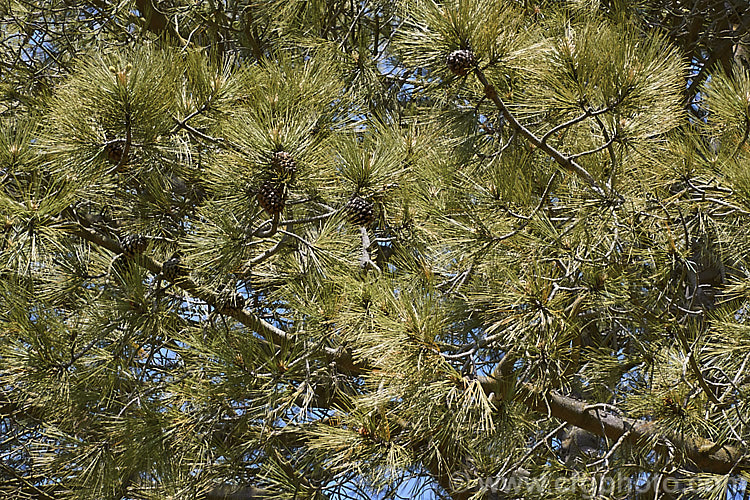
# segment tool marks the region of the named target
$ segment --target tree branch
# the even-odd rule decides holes
[[[248,309],[235,309],[224,312],[266,339],[265,340],[276,345],[289,345],[294,343],[296,336],[277,327],[259,317]],[[352,375],[364,373],[367,369],[366,365],[354,363],[351,351],[329,347],[324,347],[324,354],[329,360],[334,361],[342,372]],[[84,226],[84,220],[70,230],[72,234],[111,251],[117,254],[123,254],[124,250],[119,242],[100,234],[89,228]],[[218,299],[216,293],[202,288],[188,277],[180,276],[175,279],[174,284],[186,292],[212,306],[217,308]],[[161,264],[147,256],[141,255],[135,262],[156,275],[161,273]]]
[[[146,29],[158,35],[167,34],[169,39],[181,46],[186,46],[188,42],[182,38],[175,28],[169,21],[165,14],[158,10],[155,6],[152,0],[136,0],[135,5],[146,23]]]
[[[533,144],[549,155],[560,165],[567,170],[573,172],[590,186],[592,190],[602,197],[606,197],[607,195],[603,188],[599,185],[590,173],[570,157],[566,156],[545,141],[539,138],[532,132],[521,124],[511,113],[505,104],[500,98],[495,88],[487,79],[481,69],[475,67],[475,72],[477,77],[484,87],[487,97],[492,100],[495,105],[501,112],[503,116],[515,130],[519,132]]]
[[[218,485],[205,493],[204,500],[258,500],[270,498],[273,496],[271,492],[251,486],[242,486]]]
[[[703,472],[718,474],[727,474],[733,471],[750,470],[750,461],[741,450],[735,447],[714,442],[695,436],[665,436],[656,426],[654,422],[623,417],[598,408],[591,410],[586,403],[551,391],[541,391],[526,384],[519,384],[516,391],[517,398],[534,411],[548,414],[594,434],[617,441],[627,433],[626,440],[635,446],[642,447],[650,442],[663,443],[667,440],[683,450],[685,458],[691,462]],[[485,393],[489,394],[496,391],[499,382],[491,377],[480,378]]]
[[[242,323],[263,336],[268,340],[277,343],[289,342],[292,338],[288,333],[253,314],[244,310],[233,310],[230,315]],[[81,225],[71,231],[75,235],[118,254],[125,252],[118,242]],[[181,275],[174,281],[177,286],[199,299],[215,307],[217,303],[217,295],[200,287],[192,280]],[[160,274],[162,266],[156,260],[144,255],[140,255],[138,263],[154,274]]]
[[[644,442],[655,439],[661,441],[668,439],[684,450],[687,458],[703,471],[725,475],[731,470],[750,470],[750,460],[743,457],[742,451],[697,437],[662,436],[652,422],[618,416],[605,411],[589,412],[585,403],[552,391],[542,392],[527,385],[519,385],[516,389],[519,399],[534,411],[546,413],[597,435],[617,440],[629,431],[628,442],[642,446]],[[275,344],[294,342],[294,336],[270,324],[245,310],[233,311],[231,315],[241,323],[259,333]],[[353,375],[368,372],[368,367],[354,362],[350,353],[331,348],[325,348],[325,353],[336,360],[338,368]],[[119,243],[84,227],[80,226],[73,230],[73,234],[117,253],[124,252]],[[190,279],[182,277],[175,280],[177,286],[210,304],[216,304],[216,295],[202,289]],[[502,381],[492,377],[482,377],[480,381],[486,394],[497,393]],[[143,255],[138,262],[156,275],[161,271],[161,266],[151,258]]]

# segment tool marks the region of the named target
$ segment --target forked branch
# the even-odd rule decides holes
[[[561,166],[565,169],[574,173],[588,184],[593,191],[603,198],[607,197],[607,193],[597,182],[590,173],[579,164],[571,157],[564,154],[537,136],[517,120],[499,96],[494,86],[489,82],[481,69],[475,67],[475,72],[477,77],[484,87],[486,96],[493,102],[514,130],[516,130],[533,144],[551,157]]]

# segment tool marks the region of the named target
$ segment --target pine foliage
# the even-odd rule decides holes
[[[4,70],[0,85],[0,428],[0,494],[12,498],[145,499],[180,498],[397,498],[409,487],[414,498],[738,498],[747,497],[750,383],[748,311],[750,240],[745,229],[750,211],[750,72],[740,56],[748,47],[738,26],[740,4],[722,14],[695,1],[695,16],[677,12],[673,2],[526,2],[507,0],[312,2],[40,2],[7,1],[0,9]],[[687,32],[669,20],[679,14],[695,29]],[[730,59],[721,40],[732,39]]]

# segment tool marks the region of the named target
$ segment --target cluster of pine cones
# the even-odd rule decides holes
[[[287,195],[287,187],[294,179],[297,167],[295,160],[289,152],[279,151],[273,154],[270,163],[272,172],[270,177],[262,183],[256,193],[256,198],[260,207],[273,217],[281,214],[285,206]],[[358,226],[369,226],[374,220],[374,204],[361,196],[355,194],[348,201],[344,207],[344,212],[349,222]],[[147,238],[138,234],[126,236],[120,240],[124,257],[134,258],[144,252],[147,248]],[[233,293],[217,296],[217,309],[223,312],[235,311],[243,309],[246,301],[242,295]],[[173,281],[185,272],[179,254],[174,254],[171,258],[163,262],[161,269],[162,276],[169,281]]]
[[[256,198],[260,207],[273,217],[280,215],[285,206],[288,192],[288,184],[292,182],[296,173],[297,166],[294,158],[290,153],[283,151],[274,152],[270,162],[271,170],[270,178],[262,182],[256,193]],[[348,220],[355,225],[366,226],[372,223],[374,219],[374,205],[362,197],[354,195],[350,198],[344,208]]]
[[[285,206],[287,195],[287,186],[293,179],[296,172],[296,162],[290,153],[283,151],[274,152],[271,160],[272,174],[271,178],[264,181],[259,188],[256,195],[258,203],[269,215],[274,216],[280,215]],[[360,196],[353,195],[344,207],[348,219],[353,225],[366,226],[372,223],[374,219],[373,204]],[[477,57],[471,49],[457,49],[448,54],[445,61],[448,68],[455,76],[466,76],[477,64]]]
[[[147,238],[142,235],[135,234],[133,235],[128,235],[121,239],[120,242],[122,249],[122,255],[128,258],[134,258],[147,250]],[[173,281],[184,272],[179,254],[174,254],[171,258],[165,261],[162,265],[161,271],[164,278],[170,281]]]

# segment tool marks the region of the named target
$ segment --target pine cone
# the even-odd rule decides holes
[[[234,292],[229,293],[224,293],[218,296],[216,306],[222,312],[242,310],[245,306],[245,298],[241,294]]]
[[[123,255],[127,257],[133,257],[144,252],[147,246],[147,242],[146,238],[141,235],[128,235],[122,240],[121,245],[123,249]]]
[[[286,191],[283,184],[276,184],[271,181],[265,181],[261,186],[257,194],[257,199],[259,204],[269,215],[274,216],[279,214],[284,210],[286,195]]]
[[[471,50],[465,49],[452,51],[446,58],[446,64],[451,72],[455,75],[460,76],[465,76],[476,64],[476,56]]]
[[[296,162],[291,154],[284,151],[274,152],[271,162],[272,167],[280,174],[291,177],[296,173]]]
[[[106,144],[105,149],[109,162],[115,165],[119,165],[127,163],[127,157],[123,158],[124,153],[124,149],[125,143],[122,141],[109,142],[111,143]]]
[[[353,224],[361,226],[366,226],[373,222],[374,219],[373,204],[363,198],[358,196],[354,196],[346,204],[345,209],[348,220]]]
[[[178,256],[174,256],[162,264],[162,274],[164,278],[170,281],[174,281],[177,277],[181,275],[183,271],[181,264],[181,258]]]

